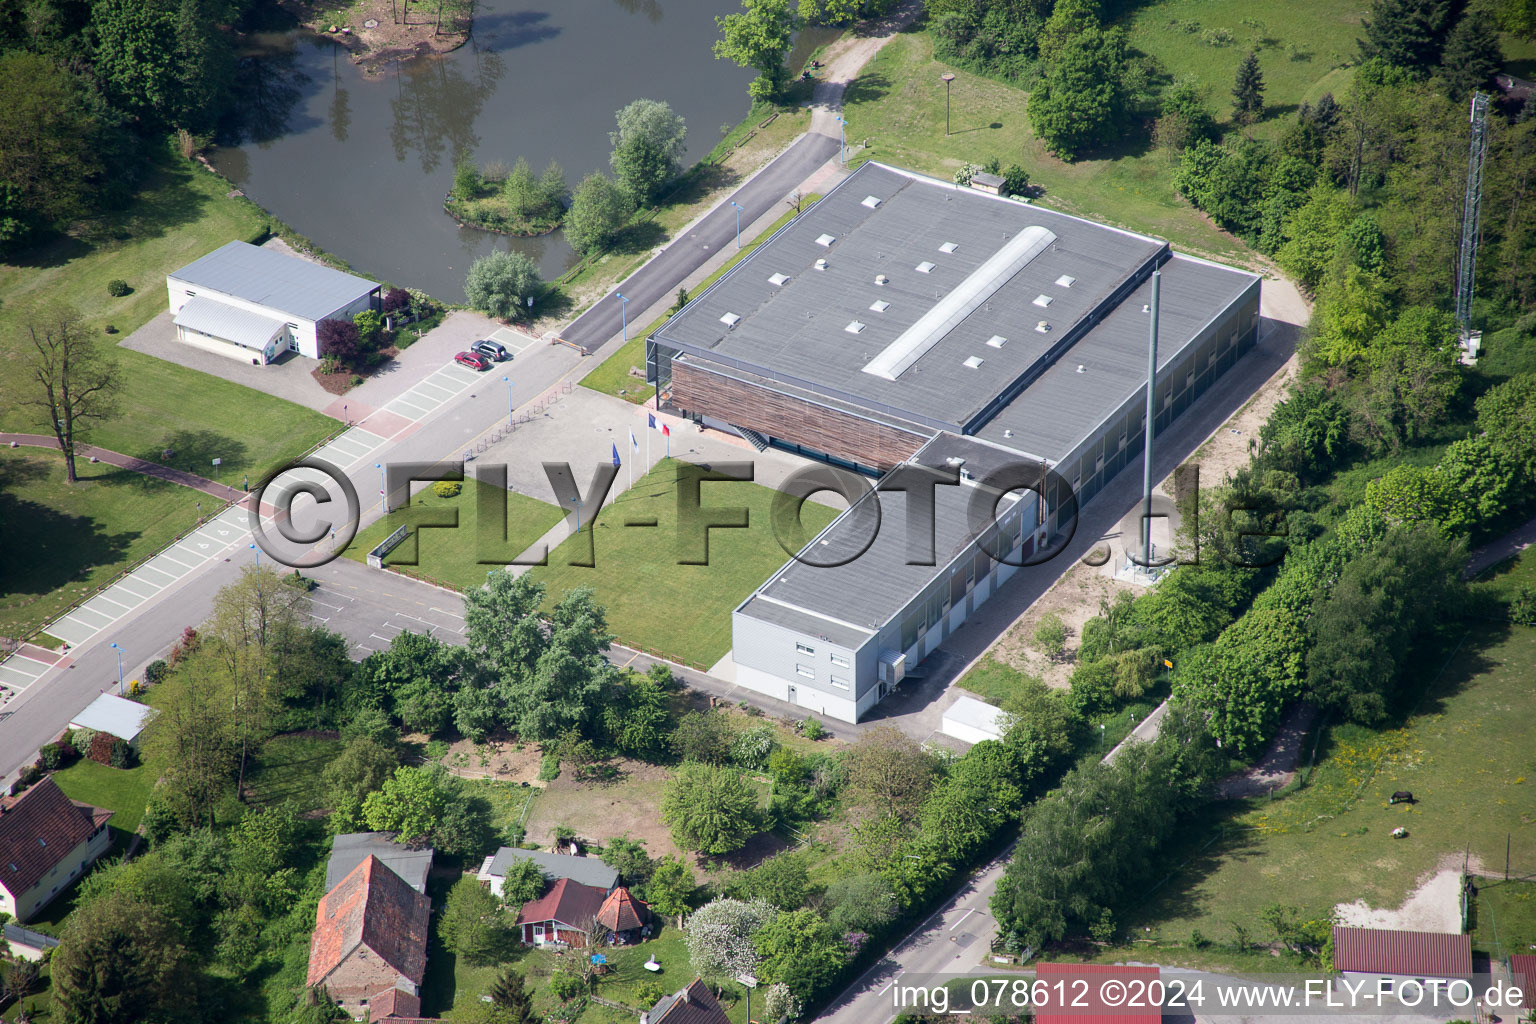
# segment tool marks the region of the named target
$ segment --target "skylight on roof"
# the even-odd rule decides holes
[[[944,242],[939,248],[940,251],[947,254],[951,254],[955,252],[958,247],[957,243],[951,242]]]
[[[729,327],[733,327],[741,320],[741,316],[732,312],[727,312],[719,318],[719,321]]]
[[[789,276],[782,273],[773,273],[768,279],[770,283],[775,286],[781,286],[789,280]]]
[[[1047,333],[1051,330],[1051,326],[1048,321],[1038,321],[1035,330],[1039,333]]]
[[[890,303],[883,300],[877,300],[871,304],[869,308],[871,311],[883,313],[889,309]]]
[[[1063,275],[1056,279],[1055,284],[1062,287],[1070,288],[1074,284],[1076,279],[1069,275]]]
[[[877,207],[881,204],[882,200],[878,197],[872,195],[868,195],[862,200],[861,205],[872,209]]]
[[[845,327],[845,331],[853,334],[857,334],[863,331],[866,325],[859,321],[853,320]]]
[[[967,368],[976,369],[980,368],[984,361],[982,357],[976,356],[969,356],[963,363]]]
[[[1052,297],[1044,294],[1040,294],[1033,300],[1033,304],[1043,308],[1049,306],[1053,300]]]
[[[990,347],[1000,349],[1006,344],[1008,339],[999,335],[994,335],[985,343]]]
[[[931,273],[936,267],[935,263],[928,261],[923,261],[915,267],[916,271],[924,274]]]
[[[830,247],[835,242],[836,237],[830,234],[822,233],[816,240],[816,244],[826,247]]]

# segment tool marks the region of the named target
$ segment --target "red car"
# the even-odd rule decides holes
[[[462,365],[481,371],[489,369],[491,364],[486,358],[474,352],[468,351],[462,351],[454,356],[454,361]]]

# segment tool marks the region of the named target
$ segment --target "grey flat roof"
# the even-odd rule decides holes
[[[425,893],[428,874],[432,863],[433,851],[431,847],[413,847],[394,843],[391,833],[366,832],[362,833],[338,834],[333,839],[332,853],[327,863],[325,890],[330,891],[370,855],[375,857],[398,875],[416,891]]]
[[[208,296],[199,295],[190,298],[176,314],[174,324],[254,350],[261,350],[286,325],[282,321],[231,305]]]
[[[319,320],[379,287],[378,283],[305,260],[239,241],[233,241],[168,275],[172,279],[244,299],[307,320]]]
[[[771,378],[788,378],[937,428],[959,429],[1042,358],[1053,343],[1168,246],[1158,240],[869,162],[696,298],[653,336],[664,344],[683,346]],[[889,381],[864,368],[962,285],[978,290],[984,299],[952,325],[905,370]],[[971,275],[1030,227],[1051,233],[1050,244],[1018,269],[980,289]],[[775,272],[789,275],[780,286],[768,280]],[[721,320],[730,313],[742,318],[730,328]],[[1035,331],[1042,319],[1052,325],[1048,334]],[[855,334],[846,329],[853,320],[865,325]],[[877,301],[891,304],[883,312],[869,309]],[[983,361],[976,369],[964,365],[972,356]],[[879,206],[866,206],[866,195],[880,198]],[[1000,348],[987,344],[994,337],[1007,339]]]
[[[84,728],[107,733],[129,742],[135,740],[145,727],[158,713],[155,709],[146,705],[111,694],[101,694],[69,722],[71,728]]]
[[[803,609],[779,604],[755,593],[739,610],[743,614],[758,620],[783,627],[808,636],[818,636],[833,644],[848,650],[858,650],[872,634],[872,629],[857,628],[842,621],[826,618]]]
[[[951,721],[962,725],[966,725],[985,731],[1000,734],[1006,731],[1008,715],[1000,708],[973,697],[962,695],[958,700],[942,713],[941,719],[947,722]]]
[[[1113,415],[1133,392],[1146,388],[1149,317],[1141,308],[1150,302],[1151,280],[1143,283],[1008,405],[977,431],[975,436],[1058,462],[1066,457],[1109,416]],[[1159,369],[1174,361],[1206,324],[1256,282],[1254,275],[1176,254],[1160,267]]]
[[[788,627],[796,623],[787,613],[797,609],[818,624],[822,620],[806,613],[813,612],[840,622],[862,645],[866,635],[857,630],[877,630],[904,609],[976,536],[968,517],[976,487],[959,484],[934,487],[934,564],[908,564],[908,495],[899,491],[877,491],[860,500],[807,545],[800,556],[823,563],[853,557],[845,565],[819,566],[792,560],[738,609],[742,614]],[[957,435],[941,434],[916,454],[916,463],[940,469],[949,457],[964,453],[969,468],[1021,461],[1019,455]],[[869,537],[868,521],[857,511],[878,498],[880,523],[874,543],[857,556]],[[807,631],[832,637],[826,626]],[[1000,518],[1009,506],[998,508]]]
[[[504,877],[512,863],[519,860],[528,860],[536,864],[549,879],[567,878],[583,885],[609,890],[618,884],[619,872],[596,857],[564,855],[541,851],[502,847],[492,858],[487,870],[490,875]]]

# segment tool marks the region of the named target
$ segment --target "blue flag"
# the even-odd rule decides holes
[[[619,454],[617,450],[616,443],[612,444],[612,464],[614,468],[618,468],[621,466],[621,462]]]

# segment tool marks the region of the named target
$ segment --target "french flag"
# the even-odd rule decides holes
[[[670,428],[663,422],[659,424],[653,414],[648,414],[649,425],[650,429],[658,430],[665,436],[670,437]]]

